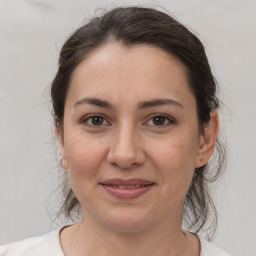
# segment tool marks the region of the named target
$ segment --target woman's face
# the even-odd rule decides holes
[[[195,98],[189,88],[183,64],[174,57],[160,49],[144,45],[128,48],[117,43],[111,43],[100,48],[93,52],[75,69],[67,96],[65,105],[63,133],[59,132],[60,141],[63,158],[62,162],[63,168],[68,170],[71,186],[82,207],[83,216],[116,230],[129,231],[142,230],[161,223],[167,223],[175,220],[179,226],[182,214],[184,199],[191,182],[195,168],[204,164],[200,162],[200,154],[204,138],[199,132]]]

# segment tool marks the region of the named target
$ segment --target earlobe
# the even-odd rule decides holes
[[[60,165],[63,169],[67,169],[67,163],[65,153],[64,140],[64,136],[62,131],[58,124],[55,121],[55,133],[57,137],[59,144],[60,154],[59,159]]]
[[[209,123],[205,125],[203,129],[203,133],[200,137],[199,147],[196,162],[196,168],[202,167],[202,166],[206,164],[214,152],[215,144],[218,135],[219,129],[219,121],[218,114],[216,110],[212,110],[210,114],[211,117]]]

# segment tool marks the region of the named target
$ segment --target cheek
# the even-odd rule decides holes
[[[65,147],[69,173],[70,173],[70,179],[85,179],[88,181],[97,178],[98,173],[97,170],[99,170],[102,163],[105,157],[105,153],[106,151],[104,145],[100,139],[93,139],[89,137],[85,137],[84,135],[78,133],[68,139]]]
[[[68,167],[69,182],[76,197],[81,204],[86,205],[90,204],[91,198],[97,188],[98,183],[99,171],[104,160],[106,151],[103,145],[106,145],[99,139],[93,139],[82,134],[77,133],[77,134],[67,139],[65,144],[65,148]]]
[[[156,147],[152,145],[148,147],[152,149],[150,155],[154,157],[154,161],[163,166],[164,167],[169,168],[171,172],[175,172],[180,173],[184,171],[194,170],[196,157],[197,153],[197,145],[195,140],[190,138],[182,137],[176,137],[175,139],[171,138],[166,140],[161,143],[153,143],[159,145]]]
[[[161,174],[162,182],[166,190],[170,191],[174,194],[185,194],[191,182],[193,175],[195,167],[197,151],[196,135],[193,139],[193,136],[185,136],[183,132],[183,136],[172,136],[158,145],[158,146],[155,150],[151,150],[152,161]],[[153,144],[149,148],[154,149]]]

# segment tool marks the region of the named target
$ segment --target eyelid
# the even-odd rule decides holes
[[[108,117],[107,119],[104,114],[98,113],[92,113],[94,114],[89,114],[85,116],[81,119],[80,123],[86,125],[90,127],[97,128],[101,128],[105,126],[109,126],[112,124],[108,121]],[[148,125],[150,126],[158,128],[163,128],[171,125],[176,123],[176,120],[168,115],[160,113],[154,113],[156,114],[151,114],[151,115],[147,117],[147,121],[142,124],[144,124],[149,122],[149,121],[155,117],[164,117],[167,121],[168,119],[168,124],[158,126],[156,125]],[[94,117],[96,117],[94,116],[103,118],[106,123],[107,121],[107,124],[99,125],[100,126],[88,124],[87,122],[90,118]]]
[[[103,114],[97,113],[92,113],[94,114],[90,114],[85,116],[81,119],[80,123],[86,125],[90,127],[97,128],[101,128],[105,126],[106,126],[106,124],[104,125],[105,124],[101,125],[97,126],[98,125],[92,125],[87,123],[88,120],[93,117],[100,117],[104,119],[103,123],[105,120],[108,123],[107,126],[111,125],[111,124]]]
[[[168,124],[158,126],[156,125],[149,125],[157,128],[164,128],[168,126],[176,123],[176,120],[168,115],[159,113],[156,114],[154,114],[150,115],[145,123],[147,123],[152,119],[155,117],[163,117],[168,120]]]

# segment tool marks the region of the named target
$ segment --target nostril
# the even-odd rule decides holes
[[[134,135],[131,139],[131,136],[126,134],[128,136],[123,135],[121,140],[118,136],[114,138],[110,146],[109,151],[107,155],[107,161],[111,164],[120,168],[125,169],[133,168],[137,166],[142,164],[145,160],[144,150],[143,149],[141,144],[139,144],[139,140],[134,140]]]
[[[111,164],[115,167],[117,167],[123,169],[130,169],[135,167],[139,165],[137,163],[133,163],[129,164],[128,163],[126,164],[122,164],[118,163],[120,164],[114,162],[114,163]]]

